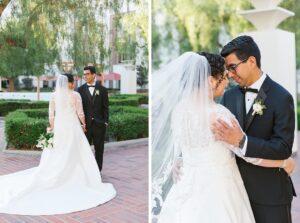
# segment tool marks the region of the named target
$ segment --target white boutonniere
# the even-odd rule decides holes
[[[254,116],[256,114],[263,115],[263,109],[266,109],[266,107],[263,103],[262,100],[255,100],[254,104],[253,105],[253,111],[252,116]]]
[[[97,95],[100,95],[99,89],[98,91],[97,89],[95,94]]]

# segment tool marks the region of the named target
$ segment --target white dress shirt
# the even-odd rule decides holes
[[[257,94],[258,93],[250,92],[246,92],[245,95],[245,102],[246,114],[244,115],[247,115],[250,110],[252,105],[253,105],[255,98],[256,100]],[[249,88],[257,89],[259,91],[263,83],[267,76],[264,72],[261,77],[255,82],[251,85],[250,84]],[[247,135],[245,141],[242,151],[243,155],[245,156],[247,150],[247,146],[248,140]]]
[[[91,95],[93,96],[95,88],[96,87],[88,87],[89,90]],[[96,81],[94,80],[93,84],[89,84],[87,83],[88,86],[95,86],[96,85]]]

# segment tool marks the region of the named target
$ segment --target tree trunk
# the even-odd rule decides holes
[[[9,84],[8,88],[8,92],[14,92],[15,90],[15,83],[14,85],[15,78],[8,78]]]
[[[0,18],[2,14],[2,13],[11,0],[0,0],[1,4],[0,2]]]

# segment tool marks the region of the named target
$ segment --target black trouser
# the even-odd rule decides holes
[[[292,223],[291,214],[291,204],[287,205],[272,206],[268,206],[257,204],[251,202],[251,206],[253,211],[256,222],[257,223]]]
[[[104,145],[106,129],[106,125],[104,124],[98,124],[92,123],[92,125],[87,129],[86,136],[90,144],[94,143],[95,153],[95,158],[98,165],[99,170],[101,171],[102,169],[103,161]]]

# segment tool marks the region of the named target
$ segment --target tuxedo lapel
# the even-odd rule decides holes
[[[269,87],[271,80],[268,76],[267,76],[260,90],[259,91],[257,96],[255,100],[253,101],[260,100],[263,105],[267,97],[266,93]],[[253,111],[253,106],[252,104],[251,108],[248,113],[246,117],[245,131],[246,132],[250,126],[252,122],[253,121],[256,114],[252,115]]]
[[[245,117],[244,119],[245,113],[245,97],[243,93],[239,91],[238,95],[237,96],[236,110],[237,112],[237,119],[242,129],[244,129],[244,123]]]
[[[86,83],[85,90],[85,94],[86,94],[88,99],[89,99],[90,102],[92,102],[92,97],[90,93],[88,85]]]

